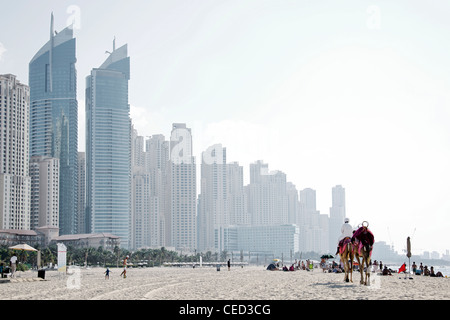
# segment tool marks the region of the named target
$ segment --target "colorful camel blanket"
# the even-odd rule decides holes
[[[346,246],[350,243],[351,243],[351,238],[349,237],[347,237],[343,239],[339,242],[339,253],[342,254],[345,250]]]
[[[374,236],[372,232],[366,227],[360,227],[359,229],[354,232],[352,239],[353,242],[358,251],[358,254],[361,255],[363,246],[366,246],[370,248],[369,251],[370,256],[372,253],[372,249],[374,242]]]

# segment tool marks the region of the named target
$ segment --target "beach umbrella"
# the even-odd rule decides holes
[[[410,258],[411,256],[411,244],[410,237],[407,237],[407,257]]]
[[[334,257],[334,256],[327,254],[325,255],[323,255],[322,254],[321,259],[333,259]]]
[[[26,244],[18,244],[18,245],[10,247],[8,248],[12,250],[29,251],[38,251],[38,250]]]

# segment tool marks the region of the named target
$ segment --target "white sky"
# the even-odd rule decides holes
[[[80,151],[84,151],[84,103],[85,77],[106,59],[105,50],[111,50],[114,36],[118,47],[128,42],[132,70],[129,97],[133,121],[140,135],[165,134],[169,140],[172,122],[184,122],[192,129],[194,150],[197,155],[213,144],[220,143],[227,148],[228,161],[239,161],[248,177],[248,164],[260,159],[269,164],[269,170],[282,170],[299,190],[309,187],[317,191],[317,206],[321,213],[329,214],[332,187],[340,183],[346,190],[347,214],[353,225],[367,219],[376,239],[394,244],[397,251],[405,249],[407,236],[412,236],[412,254],[435,250],[441,253],[450,248],[449,240],[444,236],[449,228],[450,198],[450,27],[449,1],[323,1],[265,0],[190,1],[186,0],[132,1],[65,1],[61,0],[17,1],[0,0],[0,73],[14,73],[24,83],[28,83],[28,63],[49,37],[50,12],[54,12],[56,30],[61,30],[74,19],[77,53]]]

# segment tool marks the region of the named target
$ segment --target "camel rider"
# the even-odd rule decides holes
[[[351,225],[349,223],[349,218],[345,218],[344,223],[341,228],[341,234],[338,240],[338,245],[336,255],[339,254],[339,246],[341,241],[346,238],[351,238],[353,235],[353,229]]]

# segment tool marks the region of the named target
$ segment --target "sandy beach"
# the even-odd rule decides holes
[[[450,278],[434,278],[419,276],[414,276],[412,280],[403,275],[381,276],[372,273],[370,286],[359,285],[359,273],[353,273],[353,283],[344,283],[344,274],[324,273],[319,269],[309,272],[301,270],[292,272],[268,271],[262,266],[247,266],[243,268],[235,267],[229,271],[223,266],[219,272],[213,267],[193,268],[162,267],[158,268],[140,268],[128,269],[127,278],[120,277],[121,269],[111,269],[110,279],[105,281],[104,268],[72,269],[72,274],[64,275],[54,271],[46,271],[45,280],[37,281],[37,271],[19,272],[11,282],[0,283],[3,300],[338,300],[342,299],[359,300],[450,300]]]

